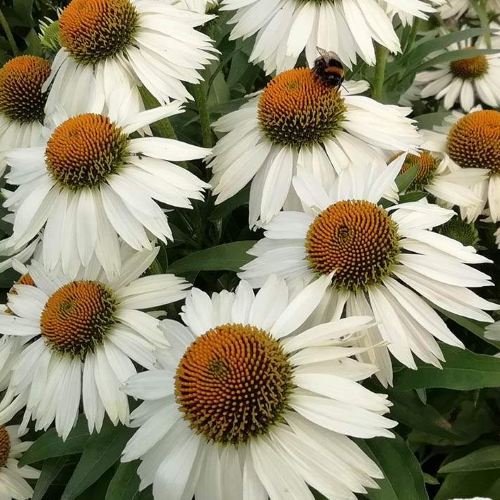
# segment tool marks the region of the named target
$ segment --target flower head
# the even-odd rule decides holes
[[[142,84],[162,105],[173,99],[185,101],[191,97],[183,82],[196,83],[202,79],[198,71],[215,58],[211,39],[195,29],[212,18],[202,13],[192,12],[170,2],[152,2],[148,0],[72,0],[62,13],[59,20],[59,36],[61,47],[54,60],[53,69],[45,88],[50,90],[47,106],[48,112],[52,112],[59,105],[72,115],[90,111],[101,112],[113,102],[115,93],[121,94],[131,91],[133,97],[128,104],[132,112],[138,112],[144,109],[139,89]]]
[[[396,144],[404,151],[415,151],[421,139],[412,121],[406,117],[411,109],[383,105],[367,97],[355,95],[367,89],[365,82],[346,82],[340,91],[322,82],[313,71],[307,68],[299,68],[282,73],[275,77],[260,94],[238,110],[223,117],[215,124],[215,131],[227,134],[216,144],[210,164],[213,174],[212,184],[219,203],[231,197],[251,181],[250,210],[250,226],[256,225],[257,219],[266,224],[282,208],[290,194],[292,176],[298,172],[311,172],[326,185],[331,185],[338,172],[356,163],[372,161],[374,157],[383,159],[383,151],[392,150]],[[381,120],[386,125],[380,129]]]
[[[76,421],[82,400],[90,431],[101,428],[105,412],[113,423],[129,421],[129,410],[127,398],[120,389],[127,378],[137,372],[132,361],[143,367],[152,368],[155,361],[154,349],[167,346],[159,328],[159,321],[142,310],[158,307],[184,298],[189,285],[183,280],[172,275],[141,276],[153,261],[159,250],[136,252],[123,244],[121,251],[123,261],[121,276],[110,280],[94,261],[74,277],[58,272],[48,273],[39,262],[34,261],[27,268],[31,282],[22,281],[15,285],[8,296],[7,311],[0,315],[0,332],[10,340],[18,338],[31,341],[14,358],[7,400],[0,408],[0,422],[26,405],[23,423],[24,428],[32,418],[36,423],[36,429],[47,429],[54,421],[58,432],[65,440]],[[8,345],[0,346],[0,358]]]
[[[362,492],[375,485],[373,479],[381,476],[380,470],[348,437],[392,436],[389,430],[395,424],[383,416],[390,405],[385,396],[372,393],[357,383],[372,372],[375,367],[354,361],[350,356],[365,349],[349,347],[360,330],[372,324],[371,317],[354,317],[308,329],[302,325],[318,303],[329,280],[323,277],[292,299],[291,292],[283,280],[270,276],[256,296],[246,282],[241,282],[234,293],[224,292],[210,296],[195,288],[188,296],[181,316],[186,326],[171,320],[163,320],[162,327],[171,348],[158,354],[160,369],[139,374],[127,382],[126,393],[146,401],[132,414],[132,425],[139,429],[124,449],[123,461],[143,459],[138,469],[142,488],[153,483],[153,493],[157,499],[167,495],[173,500],[209,495],[215,498],[237,498],[251,492],[254,499],[280,500],[284,488],[293,488],[298,498],[312,498],[308,484],[329,498],[354,498],[353,492]]]
[[[118,235],[134,249],[152,248],[151,242],[155,237],[165,242],[173,237],[165,214],[157,201],[176,207],[191,208],[191,199],[202,199],[204,190],[208,185],[186,170],[170,162],[205,157],[211,151],[169,139],[155,138],[132,138],[131,134],[145,125],[180,112],[178,105],[168,105],[125,117],[123,111],[132,97],[131,91],[122,101],[123,107],[113,116],[89,113],[71,117],[59,116],[44,147],[11,150],[5,156],[12,169],[7,176],[8,182],[17,187],[14,192],[5,191],[7,198],[6,207],[14,211],[13,236],[7,241],[11,246],[23,247],[45,227],[42,237],[44,263],[49,270],[62,263],[63,271],[75,274],[81,265],[88,265],[94,253],[109,275],[120,273]]]
[[[452,218],[455,212],[424,202],[411,202],[384,209],[378,202],[385,195],[404,165],[405,157],[400,155],[388,167],[383,163],[356,166],[355,176],[350,169],[342,173],[328,192],[312,175],[300,175],[294,178],[294,185],[305,212],[283,211],[266,226],[265,238],[257,243],[249,253],[257,258],[244,266],[240,277],[249,281],[253,287],[261,287],[270,273],[276,273],[297,290],[303,289],[306,285],[331,276],[331,284],[324,288],[322,305],[318,308],[316,322],[340,318],[344,311],[349,315],[373,315],[378,323],[368,330],[371,341],[386,341],[388,347],[366,352],[360,358],[381,367],[377,375],[384,384],[391,383],[392,373],[389,352],[403,364],[416,369],[413,354],[425,362],[440,366],[443,356],[435,338],[452,345],[464,347],[426,300],[448,311],[481,321],[490,322],[492,318],[482,310],[498,309],[468,289],[491,285],[489,276],[467,265],[488,262],[471,247],[465,247],[456,241],[429,231]]]

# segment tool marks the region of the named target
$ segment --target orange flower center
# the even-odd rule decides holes
[[[438,159],[434,157],[430,152],[422,151],[419,156],[411,154],[407,154],[405,161],[401,169],[400,173],[403,174],[416,166],[419,168],[416,176],[406,191],[422,191],[433,179],[439,163]],[[399,153],[396,157],[401,155]]]
[[[33,56],[21,56],[13,59],[6,63],[0,71],[0,113],[4,114],[8,119],[24,123],[28,123],[37,121],[41,122],[44,118],[44,109],[47,97],[47,93],[42,93],[41,89],[44,83],[50,75],[51,68],[50,64],[47,60]]]
[[[271,142],[278,144],[297,148],[308,145],[319,143],[326,138],[334,136],[345,118],[346,108],[344,101],[337,89],[329,86],[320,81],[312,70],[304,68],[284,72],[275,77],[264,90],[260,98],[258,108],[258,116],[261,128]]]
[[[450,64],[450,70],[454,76],[463,80],[474,80],[483,76],[488,72],[489,64],[485,55],[479,55],[474,57],[453,61]],[[475,47],[467,47],[466,50],[475,51]]]
[[[69,119],[56,128],[48,142],[46,150],[46,161],[47,169],[54,180],[58,181],[61,185],[75,191],[87,187],[94,187],[104,182],[107,177],[118,170],[123,164],[128,142],[127,138],[115,124],[107,117],[95,114],[84,114]]]
[[[115,55],[121,52],[132,43],[135,32],[138,26],[139,15],[135,7],[130,0],[72,0],[61,16],[59,22],[61,44],[71,55],[75,60],[83,64],[95,64]]]
[[[94,350],[97,345],[102,344],[107,332],[115,322],[116,300],[112,291],[102,283],[94,281],[75,281],[61,287],[48,299],[41,317],[41,332],[48,346],[55,351],[84,359],[87,353]]]
[[[448,135],[447,144],[448,155],[460,166],[464,168],[489,168],[492,174],[496,174],[500,173],[500,112],[491,110],[483,110],[470,113],[462,118],[453,126]]]
[[[310,264],[314,271],[325,274],[334,273],[333,284],[336,288],[353,292],[362,290],[366,291],[370,286],[380,282],[389,274],[399,252],[397,227],[384,209],[368,201],[351,200],[335,203],[319,214],[309,228],[306,241],[306,247]]]
[[[235,444],[247,442],[251,437],[264,434],[274,424],[279,421],[287,406],[288,396],[291,388],[292,368],[280,344],[267,333],[253,326],[237,324],[226,324],[212,329],[197,339],[186,351],[178,366],[175,382],[177,402],[191,428],[211,441],[223,444]]]
[[[11,447],[11,443],[9,435],[5,427],[0,427],[0,469],[4,467],[7,463],[7,461],[10,455]]]

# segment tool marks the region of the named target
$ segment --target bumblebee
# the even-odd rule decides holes
[[[328,86],[336,88],[338,92],[344,80],[344,68],[337,54],[332,51],[327,51],[318,47],[317,48],[320,55],[314,62],[313,70],[319,80]]]

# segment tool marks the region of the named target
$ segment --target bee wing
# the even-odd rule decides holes
[[[320,46],[316,46],[317,50],[320,55],[320,56],[325,57],[328,53],[328,51],[319,47]]]
[[[326,59],[336,59],[336,60],[340,61],[340,59],[338,55],[335,52],[326,50],[317,46],[317,50],[321,57],[325,58]]]

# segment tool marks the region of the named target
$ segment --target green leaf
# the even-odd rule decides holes
[[[466,29],[445,35],[433,38],[417,46],[415,50],[410,53],[409,60],[418,63],[422,61],[428,54],[444,49],[453,44],[466,39],[483,35],[493,32],[489,29],[477,28],[473,28],[469,29]],[[470,50],[469,52],[469,58],[470,56]]]
[[[461,49],[459,50],[446,52],[426,61],[422,62],[413,69],[419,72],[431,67],[450,62],[458,60],[471,58],[471,51],[467,49]],[[475,49],[473,53],[474,57],[482,55],[498,54],[500,50],[494,49]]]
[[[419,165],[414,165],[409,169],[405,172],[397,176],[396,181],[397,186],[400,193],[405,191],[411,184],[415,178],[418,174],[419,170]]]
[[[371,439],[367,440],[363,443],[359,443],[364,450],[375,460],[381,469],[384,475],[384,479],[376,481],[381,489],[369,489],[366,495],[369,500],[428,500],[428,496],[425,488],[423,475],[419,463],[402,438],[396,435],[395,439],[379,438]]]
[[[33,4],[33,0],[13,0],[13,6],[15,11],[21,18],[29,23],[29,26],[34,26],[34,21],[32,16]]]
[[[66,464],[68,459],[67,455],[59,457],[51,458],[44,461],[40,476],[35,486],[32,500],[41,500],[50,486],[57,477]]]
[[[438,485],[440,484],[438,480],[432,476],[426,473],[423,474],[423,475],[425,483],[427,484],[434,485]]]
[[[482,471],[450,474],[447,476],[434,500],[448,500],[458,498],[470,498],[479,496],[490,498],[495,500],[500,498],[500,475],[497,470],[492,470],[488,471]]]
[[[448,463],[442,467],[439,471],[441,473],[466,472],[474,471],[498,469],[500,468],[500,445],[494,445],[496,446],[491,446],[480,449],[473,452],[460,459]]]
[[[245,264],[251,261],[253,257],[247,254],[248,250],[253,247],[256,241],[239,241],[210,248],[197,252],[191,254],[186,257],[175,262],[168,268],[168,273],[178,274],[182,275],[189,272],[212,271],[232,271],[237,272]]]
[[[105,421],[102,429],[99,434],[92,434],[89,439],[78,464],[64,491],[61,500],[73,500],[81,494],[94,483],[119,460],[121,453],[134,431],[122,425],[114,427],[109,421]]]
[[[416,192],[412,192],[404,194],[399,197],[399,204],[418,201],[426,197],[426,193],[415,191]]]
[[[41,57],[43,56],[42,52],[42,48],[40,40],[36,32],[32,29],[25,38],[26,46],[27,44],[27,49],[25,53],[36,56]]]
[[[454,431],[452,424],[433,407],[428,404],[423,404],[416,393],[412,391],[389,391],[389,398],[394,405],[391,409],[391,416],[400,423],[406,425],[412,429],[420,431],[445,439],[451,443],[459,441],[464,437],[459,433]]]
[[[137,469],[141,461],[134,461],[129,463],[121,463],[109,485],[105,500],[135,500],[138,496],[140,480],[137,474]]]
[[[219,205],[217,205],[213,211],[209,216],[210,221],[214,222],[228,215],[237,208],[242,205],[249,203],[249,197],[250,189],[251,188],[247,187],[231,198],[227,200]]]
[[[65,442],[58,436],[56,430],[53,428],[46,432],[39,438],[38,438],[22,457],[20,461],[20,466],[28,465],[51,458],[81,453],[84,449],[89,439],[88,425],[86,419],[81,414],[75,427],[71,432]]]
[[[420,129],[432,130],[434,126],[441,126],[444,120],[451,113],[448,111],[443,112],[439,112],[429,113],[423,114],[415,118]]]
[[[443,388],[457,390],[474,390],[486,387],[500,387],[500,358],[475,353],[446,345],[441,345],[445,360],[442,369],[417,361],[418,370],[404,369],[395,374],[395,388],[403,390],[422,388]]]
[[[499,349],[500,349],[500,341],[497,341],[486,338],[485,333],[485,328],[489,323],[483,323],[467,318],[462,317],[442,309],[437,306],[433,305],[431,306],[442,314],[483,340]]]

